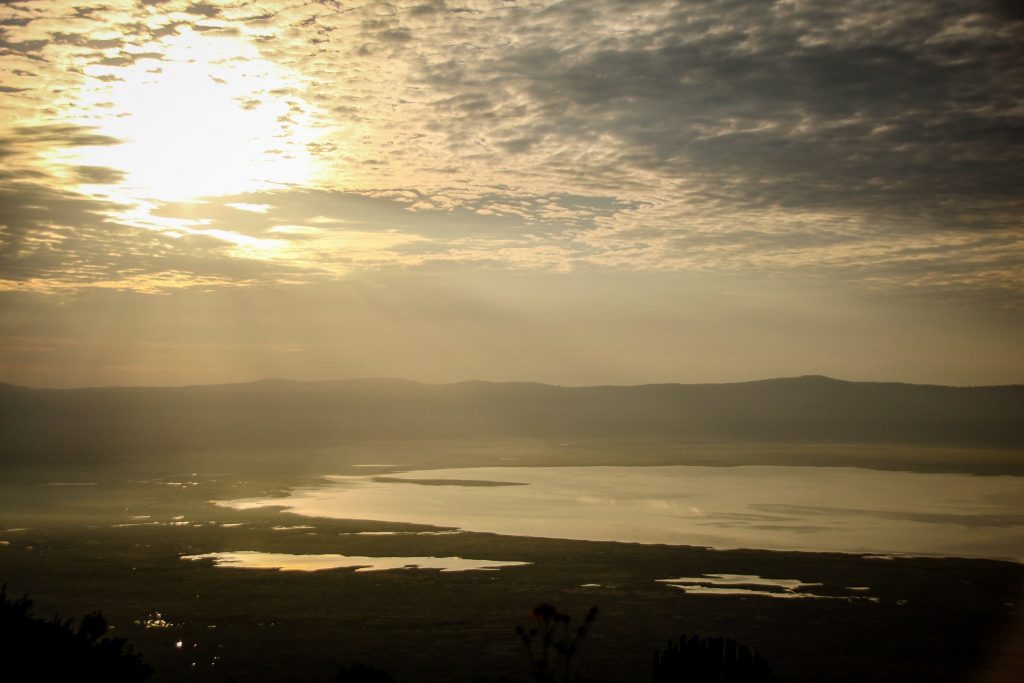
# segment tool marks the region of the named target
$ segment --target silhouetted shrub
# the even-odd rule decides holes
[[[385,670],[374,667],[365,665],[360,663],[356,663],[351,665],[340,668],[335,677],[335,683],[393,683],[393,679]]]
[[[695,634],[689,637],[681,636],[677,643],[669,642],[665,650],[655,652],[652,664],[652,683],[777,683],[777,679],[765,659],[730,638],[705,638]]]
[[[574,630],[571,627],[571,616],[559,612],[550,604],[545,603],[531,609],[531,617],[537,626],[531,628],[517,627],[516,632],[524,646],[528,659],[531,678],[539,683],[568,682],[574,680],[580,680],[578,675],[572,679],[571,665],[580,640],[585,636],[597,613],[597,607],[592,607],[587,613],[582,624]]]
[[[32,601],[26,596],[13,600],[7,597],[6,583],[0,589],[0,667],[0,679],[6,679],[11,672],[23,672],[24,680],[91,680],[120,683],[132,683],[149,680],[152,670],[124,639],[104,637],[108,628],[107,622],[99,612],[84,615],[76,630],[70,620],[63,622],[56,618],[49,621],[31,616]]]

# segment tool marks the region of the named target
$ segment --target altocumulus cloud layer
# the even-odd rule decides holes
[[[1010,0],[949,0],[924,3],[780,1],[584,1],[230,2],[31,0],[0,7],[0,76],[3,119],[0,143],[0,286],[12,295],[71,296],[91,288],[153,293],[185,288],[334,286],[350,278],[397,269],[456,275],[462,269],[564,273],[650,272],[841,283],[937,301],[966,301],[1019,315],[1024,299],[1024,13]]]

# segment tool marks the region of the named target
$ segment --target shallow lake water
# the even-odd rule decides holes
[[[1024,561],[1024,477],[878,471],[857,468],[749,466],[733,467],[662,466],[658,467],[497,467],[395,472],[379,475],[325,477],[321,485],[294,489],[284,497],[222,501],[218,504],[241,509],[274,505],[304,516],[403,522],[511,535],[734,548],[848,552],[852,553],[981,557]]]
[[[797,579],[781,579],[765,578],[755,575],[719,574],[706,574],[698,577],[686,577],[662,579],[656,581],[691,594],[756,596],[787,599],[837,599],[849,601],[862,600],[877,602],[878,598],[861,595],[851,595],[850,592],[860,593],[870,591],[870,587],[848,587],[844,589],[847,595],[821,594],[815,591],[824,585],[817,582],[807,582]]]
[[[435,569],[444,572],[455,572],[489,570],[496,570],[504,567],[525,566],[528,562],[466,559],[458,557],[383,557],[349,556],[337,554],[294,554],[251,551],[231,551],[182,556],[182,560],[212,560],[215,566],[248,569],[275,569],[283,571],[316,571],[340,568],[352,568],[357,572],[366,572],[411,569]]]

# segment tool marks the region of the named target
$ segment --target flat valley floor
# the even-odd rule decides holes
[[[592,605],[600,611],[574,662],[586,680],[647,681],[653,652],[684,633],[732,637],[762,654],[783,681],[1015,681],[1024,658],[1024,566],[1011,562],[971,559],[861,556],[856,554],[734,550],[505,536],[383,521],[304,518],[275,508],[231,509],[210,501],[271,496],[315,480],[314,474],[356,472],[350,464],[388,456],[378,452],[290,467],[274,456],[222,458],[217,469],[197,467],[209,457],[104,468],[57,466],[22,467],[4,476],[0,485],[0,577],[11,597],[29,593],[37,616],[71,618],[100,609],[114,627],[112,635],[129,639],[156,671],[154,681],[331,681],[339,666],[359,662],[385,669],[398,681],[526,680],[526,659],[513,629],[530,624],[530,608],[545,602],[580,619]],[[181,558],[228,551],[372,557],[449,557],[528,563],[494,569],[456,572],[414,568],[372,571],[343,568],[310,572],[220,567],[211,559]],[[695,592],[665,579],[708,579]],[[438,467],[467,464],[468,455],[438,460]],[[719,593],[713,588],[738,580],[746,589]],[[424,468],[422,458],[408,467]]]

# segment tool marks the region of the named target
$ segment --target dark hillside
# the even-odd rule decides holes
[[[313,383],[270,380],[244,384],[162,388],[103,388],[49,390],[0,385],[0,450],[5,460],[217,448],[325,446],[354,439],[535,437],[555,439],[666,438],[690,442],[842,443],[1024,448],[1024,386],[958,387],[849,382],[814,376],[729,384],[562,387],[528,383],[468,382],[438,386],[385,378]]]

